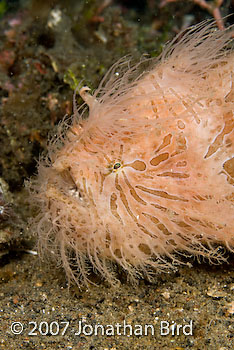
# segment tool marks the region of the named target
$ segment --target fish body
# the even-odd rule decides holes
[[[32,188],[40,211],[34,222],[34,226],[38,233],[41,246],[51,247],[58,251],[69,277],[77,278],[72,263],[83,278],[87,279],[86,264],[87,257],[99,273],[112,282],[115,278],[109,262],[115,262],[122,266],[132,278],[142,272],[147,275],[149,270],[162,271],[180,264],[179,254],[202,255],[211,259],[220,259],[217,247],[221,244],[232,250],[234,246],[234,84],[233,76],[234,53],[226,47],[231,41],[230,30],[222,32],[214,31],[213,25],[205,23],[193,28],[171,44],[156,61],[149,60],[149,66],[137,77],[137,73],[146,62],[122,71],[124,60],[115,64],[92,97],[85,86],[79,91],[89,108],[89,117],[85,119],[76,112],[72,124],[59,140],[51,142],[48,157],[39,164],[38,177]]]

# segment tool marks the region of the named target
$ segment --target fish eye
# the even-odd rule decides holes
[[[113,169],[116,170],[121,167],[121,163],[118,162],[114,164]]]

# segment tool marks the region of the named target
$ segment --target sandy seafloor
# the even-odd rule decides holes
[[[1,270],[0,313],[0,349],[29,349],[48,350],[52,349],[81,350],[95,349],[99,350],[110,349],[139,349],[144,350],[171,349],[175,350],[190,349],[205,349],[220,350],[233,349],[234,341],[234,260],[230,259],[230,264],[217,267],[206,265],[195,266],[191,268],[181,268],[177,273],[160,275],[154,284],[150,284],[143,281],[135,288],[124,282],[115,292],[102,282],[81,291],[76,288],[72,288],[68,291],[63,273],[54,272],[39,263],[37,257],[25,254],[10,259]],[[192,323],[192,335],[162,335],[160,325],[162,321],[184,325]],[[104,334],[95,335],[95,327],[98,323],[104,327]],[[145,331],[145,325],[152,325],[154,332],[147,335]],[[79,321],[88,326],[79,334]],[[23,331],[20,335],[13,334],[11,326],[18,332]],[[132,336],[129,327],[124,328],[124,320],[126,325],[132,325]],[[51,327],[53,335],[49,334],[47,327]],[[117,323],[120,323],[119,336],[117,332]],[[134,335],[138,331],[143,335]],[[14,322],[21,322],[13,326]],[[188,328],[184,332],[191,332]]]
[[[178,268],[177,272],[158,275],[152,283],[142,280],[134,287],[127,282],[125,276],[121,274],[121,284],[115,291],[97,276],[90,276],[96,284],[80,290],[74,286],[68,287],[64,272],[41,262],[38,256],[29,252],[36,251],[34,233],[30,229],[30,218],[33,214],[27,202],[27,193],[24,188],[24,181],[36,172],[36,163],[40,153],[46,150],[48,133],[56,133],[56,126],[66,113],[71,114],[73,88],[82,81],[92,88],[96,87],[107,68],[119,58],[129,53],[135,58],[146,52],[156,57],[166,41],[170,40],[181,29],[210,17],[208,13],[191,2],[183,1],[160,8],[159,1],[112,1],[105,8],[103,0],[77,1],[36,1],[0,1],[0,153],[1,188],[0,201],[1,210],[0,220],[0,349],[12,350],[25,349],[48,350],[53,349],[80,350],[165,349],[175,350],[190,349],[201,349],[221,350],[234,349],[234,255],[223,252],[228,262],[221,265],[211,265],[207,262],[198,263],[191,258],[186,266]],[[222,16],[233,12],[230,1],[226,1],[221,9]],[[161,323],[170,325],[169,334],[161,335]],[[179,335],[172,335],[174,324],[180,328]],[[95,328],[99,323],[102,327],[96,336]],[[79,335],[79,324],[86,326]],[[144,333],[146,324],[150,333]],[[232,22],[230,17],[227,27]],[[190,329],[186,325],[191,325],[191,336]]]

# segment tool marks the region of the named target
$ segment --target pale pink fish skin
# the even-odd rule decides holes
[[[37,181],[32,185],[33,197],[41,209],[33,224],[38,233],[40,245],[59,251],[68,276],[77,280],[79,273],[85,281],[87,277],[85,257],[87,257],[98,271],[113,284],[115,277],[109,265],[109,261],[118,262],[133,278],[139,273],[150,274],[152,268],[157,272],[179,265],[178,252],[205,256],[211,259],[221,259],[216,248],[220,244],[233,251],[234,245],[234,99],[233,71],[234,53],[226,48],[231,39],[229,31],[222,32],[214,31],[212,24],[203,24],[194,28],[177,43],[173,43],[149,69],[132,83],[128,83],[128,78],[135,74],[135,69],[125,71],[117,80],[118,62],[107,76],[106,81],[92,97],[84,87],[79,92],[89,107],[89,118],[81,120],[76,111],[72,126],[57,140],[51,142],[48,158],[39,164]],[[75,252],[75,259],[71,258],[71,251]],[[70,267],[71,263],[75,265],[75,269]]]

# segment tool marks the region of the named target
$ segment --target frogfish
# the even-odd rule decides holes
[[[70,122],[65,118],[58,128],[58,133],[49,141],[48,154],[39,160],[37,176],[29,184],[32,202],[37,208],[37,213],[32,221],[32,230],[37,233],[40,251],[53,256],[63,265],[69,279],[81,284],[89,281],[89,274],[92,269],[113,285],[117,281],[116,268],[120,265],[132,282],[140,276],[150,277],[156,273],[176,269],[187,260],[184,256],[206,257],[209,261],[222,261],[223,247],[228,251],[234,251],[234,57],[232,46],[233,27],[222,31],[216,30],[214,23],[206,22],[192,27],[181,33],[166,47],[158,58],[146,58],[135,64],[125,57],[113,65],[102,80],[97,90],[91,94],[88,87],[82,87],[79,92],[86,104],[78,109],[74,97],[74,113]]]

